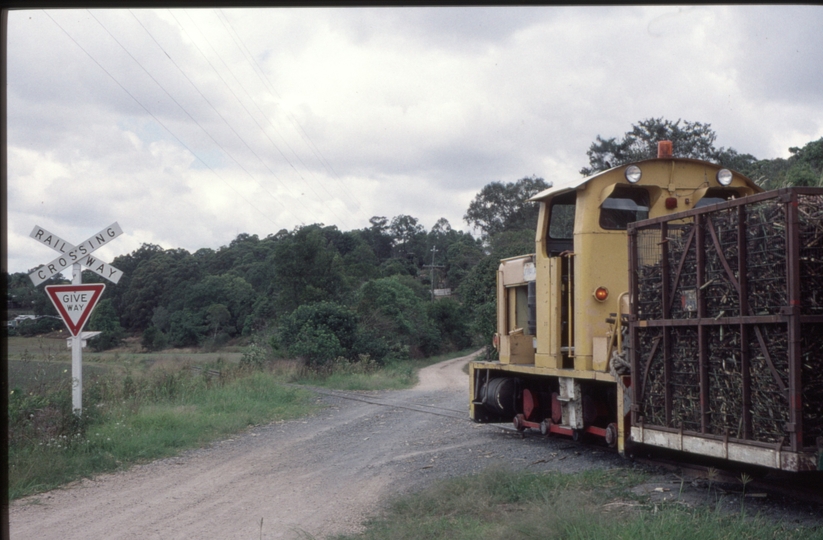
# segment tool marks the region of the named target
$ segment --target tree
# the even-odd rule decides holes
[[[320,302],[308,305],[302,305],[283,319],[280,328],[280,344],[286,347],[290,355],[304,359],[311,366],[320,366],[340,356],[352,358],[356,352],[354,348],[357,338],[357,316],[348,308],[332,302]]]
[[[202,312],[197,312],[187,309],[173,312],[170,317],[170,322],[169,339],[172,345],[176,347],[186,347],[197,346],[205,337],[208,329],[208,325],[204,320],[204,316]]]
[[[125,336],[125,332],[121,326],[116,312],[111,299],[102,299],[93,312],[89,321],[89,329],[93,331],[101,331],[100,335],[88,342],[95,351],[101,351],[111,349],[121,345]]]
[[[343,256],[343,270],[350,287],[355,288],[365,281],[378,277],[379,273],[379,262],[373,251],[362,239],[359,244],[348,253]]]
[[[296,309],[299,305],[321,301],[335,301],[345,292],[345,280],[342,272],[343,260],[332,244],[327,240],[321,225],[315,224],[298,228],[277,242],[274,249],[273,266],[274,284],[278,297],[278,305],[286,312]]]
[[[317,327],[305,325],[298,333],[288,350],[290,355],[301,359],[308,365],[315,368],[323,366],[344,355],[345,350],[334,333],[323,327]]]
[[[657,145],[659,141],[667,140],[673,142],[673,153],[674,157],[702,159],[740,170],[757,160],[749,154],[742,155],[733,149],[716,148],[714,144],[717,137],[710,124],[678,120],[674,122],[661,118],[649,118],[632,125],[632,129],[626,133],[620,141],[613,137],[605,139],[598,135],[587,152],[590,167],[583,167],[580,171],[585,177],[620,165],[657,157]]]
[[[783,185],[796,186],[823,187],[823,138],[808,143],[803,147],[792,147],[788,150],[792,154],[788,159],[788,167]]]
[[[408,215],[399,215],[392,218],[389,230],[393,238],[394,247],[397,256],[413,260],[416,264],[425,256],[425,228],[420,224],[418,219]]]
[[[7,294],[7,308],[21,310],[25,312],[33,311],[37,315],[47,315],[59,318],[58,314],[52,303],[44,292],[44,287],[39,286],[35,287],[32,283],[27,273],[15,273],[10,275],[6,274]],[[58,274],[45,282],[44,285],[61,284],[67,283],[62,274]]]
[[[429,355],[436,346],[439,335],[430,323],[426,310],[426,301],[410,287],[404,284],[398,275],[366,282],[358,291],[357,310],[363,330],[386,341],[395,357],[406,357],[410,352],[414,355],[417,351]]]
[[[124,326],[132,331],[142,331],[150,326],[154,310],[160,306],[166,306],[185,288],[200,281],[203,275],[196,261],[185,249],[170,249],[158,251],[151,250],[149,258],[143,258],[134,270],[118,303],[116,295],[114,301]]]
[[[543,179],[532,176],[523,178],[513,183],[492,182],[483,187],[471,203],[465,215],[464,219],[468,224],[481,231],[482,236],[486,239],[500,232],[523,229],[535,230],[539,208],[536,204],[528,202],[529,198],[550,186]]]
[[[392,238],[388,231],[389,229],[389,220],[383,216],[375,216],[369,219],[371,227],[357,231],[360,235],[371,248],[377,258],[381,262],[390,258],[392,249]]]
[[[210,305],[206,310],[206,318],[210,328],[213,333],[212,338],[216,340],[221,329],[225,325],[231,320],[232,315],[228,309],[224,304],[215,303]]]
[[[434,328],[438,330],[441,337],[441,341],[447,342],[453,349],[458,350],[471,346],[472,339],[469,330],[469,325],[463,309],[457,301],[451,298],[445,298],[435,302],[428,302],[427,307],[428,315]]]
[[[164,349],[168,346],[168,336],[155,326],[149,326],[143,333],[141,341],[142,347],[148,351],[156,351]]]
[[[111,299],[118,314],[121,318],[121,324],[125,324],[126,320],[123,315],[126,307],[129,304],[123,298],[129,290],[131,282],[134,277],[136,269],[143,263],[149,260],[157,254],[163,252],[163,248],[159,245],[144,243],[136,250],[129,254],[115,257],[112,262],[113,266],[121,270],[123,274],[117,285],[107,285],[106,295]]]
[[[455,289],[459,287],[463,280],[471,270],[475,266],[485,257],[480,240],[472,238],[470,234],[463,233],[458,241],[449,244],[446,250],[446,263],[445,273],[447,282],[450,288]]]
[[[789,147],[790,157],[761,160],[757,161],[751,165],[747,175],[753,179],[764,188],[769,189],[792,186],[818,186],[823,187],[823,138],[812,141],[801,147]]]
[[[232,337],[239,335],[242,331],[246,322],[246,318],[251,314],[255,298],[254,289],[242,278],[229,273],[217,276],[208,276],[200,281],[181,290],[174,302],[170,303],[171,312],[184,308],[196,313],[217,336],[215,326]]]

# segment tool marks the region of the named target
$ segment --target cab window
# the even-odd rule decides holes
[[[555,239],[573,239],[574,220],[576,197],[576,191],[556,197],[552,202],[550,214],[549,233],[549,237]]]
[[[608,230],[626,230],[629,223],[649,218],[650,195],[645,189],[616,186],[608,198],[601,204],[599,224],[601,228]]]
[[[551,202],[549,212],[548,234],[546,235],[547,249],[549,256],[556,256],[565,251],[573,251],[573,238],[576,198],[576,192],[572,191],[555,197]]]
[[[707,190],[703,197],[695,204],[694,208],[697,208],[719,203],[736,197],[737,195],[736,191],[719,188],[712,188]]]

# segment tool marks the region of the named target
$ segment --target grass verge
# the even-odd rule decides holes
[[[742,513],[734,515],[709,507],[692,508],[678,503],[652,504],[628,490],[645,479],[642,474],[627,470],[591,470],[573,474],[512,472],[500,469],[491,469],[481,474],[444,481],[421,492],[398,499],[379,517],[372,520],[361,534],[335,537],[339,540],[392,538],[396,540],[424,538],[458,540],[495,539],[607,539],[646,540],[658,539],[691,540],[698,538],[702,540],[823,538],[823,529],[812,529],[791,524],[776,523]]]
[[[277,375],[264,371],[225,370],[219,381],[193,375],[187,370],[160,372],[147,379],[97,379],[84,389],[84,417],[78,422],[70,412],[70,390],[67,386],[44,393],[27,393],[10,395],[9,498],[13,499],[51,489],[77,479],[121,468],[136,463],[173,455],[184,449],[200,446],[253,425],[297,417],[312,411],[313,403],[310,391],[285,386]]]

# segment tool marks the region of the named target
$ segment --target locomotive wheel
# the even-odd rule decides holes
[[[615,423],[611,423],[607,426],[606,431],[605,440],[610,448],[614,448],[617,444],[618,431],[617,427]]]
[[[545,419],[541,422],[540,427],[540,431],[543,436],[547,436],[550,435],[550,424],[551,420],[549,419]]]

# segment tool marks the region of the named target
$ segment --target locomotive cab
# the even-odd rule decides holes
[[[750,179],[710,162],[676,158],[664,146],[658,158],[612,168],[589,177],[558,183],[529,199],[540,204],[534,253],[502,260],[497,272],[497,330],[493,341],[498,353],[498,361],[475,361],[470,364],[471,419],[486,422],[513,422],[519,429],[531,428],[578,437],[584,433],[599,437],[622,451],[628,427],[630,377],[623,330],[629,311],[629,284],[627,224],[761,191]]]

